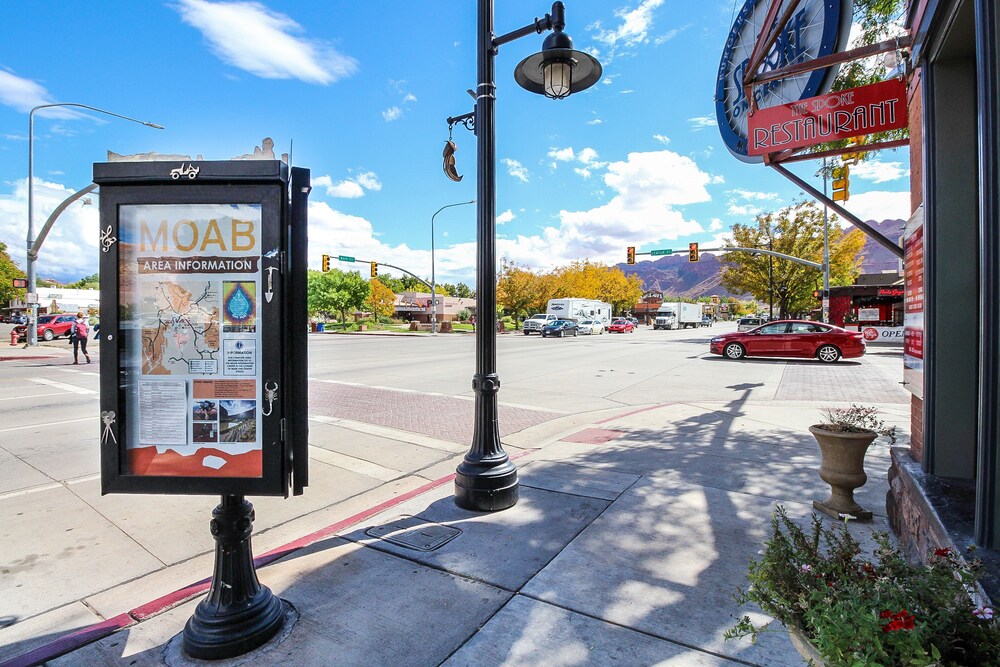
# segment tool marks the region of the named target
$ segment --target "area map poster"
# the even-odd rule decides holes
[[[125,399],[129,438],[126,447],[128,475],[151,476],[261,478],[262,472],[261,394],[262,383],[260,307],[262,211],[259,204],[147,204],[119,206],[119,245],[120,333],[128,386]]]

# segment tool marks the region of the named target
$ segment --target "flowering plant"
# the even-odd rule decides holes
[[[749,588],[735,596],[738,604],[753,603],[786,626],[801,631],[829,666],[878,665],[1000,665],[1000,623],[991,607],[976,604],[971,594],[981,563],[973,558],[967,562],[951,549],[938,549],[930,556],[928,566],[909,564],[885,533],[874,533],[874,559],[867,560],[858,541],[849,533],[846,523],[827,529],[820,518],[813,514],[811,530],[804,530],[790,520],[780,505],[772,517],[772,533],[759,561],[751,561],[748,568]],[[745,615],[725,635],[727,639],[749,636],[753,641],[769,625],[757,626]]]
[[[868,431],[873,432],[880,436],[889,437],[890,445],[894,445],[896,441],[896,427],[887,425],[879,416],[879,412],[876,407],[851,404],[850,408],[841,408],[827,407],[822,412],[824,421],[816,426],[828,431],[858,433]]]

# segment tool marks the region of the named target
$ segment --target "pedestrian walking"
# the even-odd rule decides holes
[[[89,327],[87,321],[82,312],[78,312],[76,321],[71,325],[70,342],[73,346],[74,364],[79,364],[78,358],[81,351],[86,360],[86,363],[92,363],[87,350],[87,345],[89,333]]]
[[[470,316],[469,321],[472,326],[472,329],[474,333],[476,329],[476,317],[477,316],[474,315]]]

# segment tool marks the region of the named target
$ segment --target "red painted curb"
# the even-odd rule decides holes
[[[0,667],[32,667],[73,651],[125,628],[152,617],[184,602],[208,590],[212,581],[209,577],[162,596],[111,619],[83,628],[0,664]],[[263,567],[333,534],[393,507],[454,480],[457,474],[452,473],[367,509],[254,558],[255,568]],[[538,450],[526,450],[509,458],[514,461]]]
[[[4,662],[0,663],[0,667],[32,667],[66,654],[107,636],[136,623],[127,613],[120,615],[96,624],[86,627],[64,636],[52,642]]]

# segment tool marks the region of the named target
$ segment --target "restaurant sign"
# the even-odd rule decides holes
[[[295,461],[297,493],[306,480],[306,438],[295,425],[306,421],[304,384],[292,379],[305,371],[305,295],[305,208],[290,202],[288,167],[279,161],[225,162],[191,164],[196,178],[176,178],[169,162],[96,163],[94,180],[101,186],[101,274],[113,278],[102,282],[100,339],[102,371],[101,412],[102,480],[103,493],[157,493],[287,495]],[[308,171],[295,169],[292,180],[300,179],[296,192],[308,187]]]
[[[748,154],[759,155],[788,149],[801,148],[832,141],[903,128],[908,126],[905,83],[901,78],[886,81],[809,98],[782,105],[760,109],[748,117]]]

